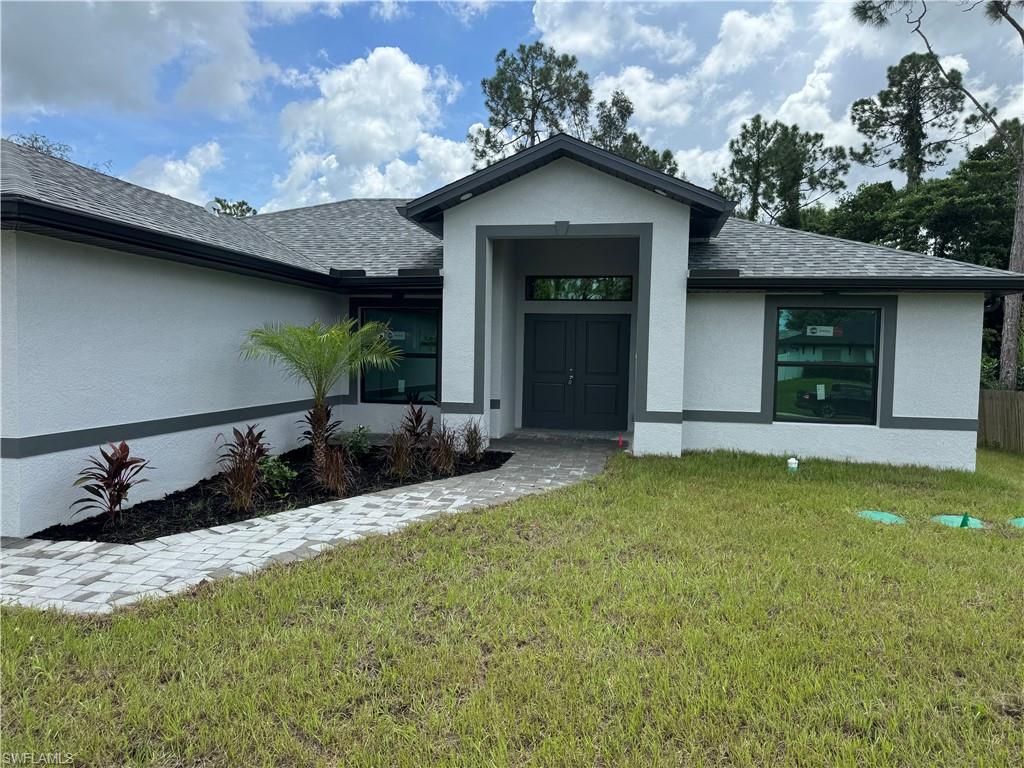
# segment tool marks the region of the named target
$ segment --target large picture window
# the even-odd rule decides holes
[[[632,301],[632,276],[579,276],[575,277],[529,276],[526,279],[526,299],[534,301]]]
[[[777,312],[774,409],[774,420],[784,421],[876,424],[877,405],[880,310],[851,308],[780,307]]]
[[[417,308],[413,309],[378,307],[364,307],[361,311],[361,322],[379,322],[388,324],[390,342],[402,351],[403,357],[392,370],[367,369],[361,376],[361,401],[369,403],[390,403],[433,402],[437,400],[439,392],[438,369],[439,309],[431,308]]]

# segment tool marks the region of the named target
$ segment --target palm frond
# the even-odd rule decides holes
[[[249,331],[240,351],[245,359],[262,360],[274,363],[294,380],[307,383],[312,387],[314,400],[319,406],[324,403],[331,388],[344,376],[350,372],[370,368],[391,369],[401,357],[401,352],[385,338],[386,326],[380,323],[372,322],[359,327],[354,318],[345,318],[329,326],[318,321],[306,326],[270,323],[260,328]]]

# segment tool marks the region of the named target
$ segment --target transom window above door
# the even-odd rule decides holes
[[[629,276],[526,276],[526,299],[533,301],[631,301],[633,294],[633,278]]]

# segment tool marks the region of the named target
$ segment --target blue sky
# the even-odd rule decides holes
[[[847,145],[858,141],[849,119],[849,104],[884,87],[886,67],[920,45],[902,24],[880,32],[855,25],[845,3],[705,3],[388,2],[256,4],[214,3],[128,4],[4,3],[2,7],[2,134],[37,131],[70,144],[79,163],[109,163],[112,174],[201,204],[214,195],[247,199],[264,211],[357,196],[414,196],[467,173],[471,161],[463,139],[471,125],[486,120],[478,81],[492,73],[497,50],[538,39],[579,57],[600,97],[621,86],[636,104],[634,126],[653,144],[675,150],[686,177],[704,185],[727,158],[725,144],[741,122],[757,112],[824,133],[829,141]],[[1020,39],[956,3],[932,3],[926,24],[939,54],[966,72],[968,81],[1006,116],[1021,115],[1024,96]],[[888,171],[855,167],[848,180],[851,185],[892,175]]]

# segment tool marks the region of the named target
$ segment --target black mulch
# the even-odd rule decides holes
[[[103,514],[64,525],[56,525],[33,534],[32,539],[94,541],[129,544],[173,534],[207,528],[344,498],[442,478],[427,471],[401,482],[385,473],[381,447],[373,447],[354,469],[352,482],[348,494],[340,497],[325,491],[314,482],[310,467],[310,449],[305,447],[280,455],[281,459],[298,473],[287,494],[280,498],[269,497],[258,502],[254,510],[243,512],[232,509],[224,496],[217,491],[218,477],[207,478],[187,489],[172,493],[162,499],[142,502],[127,509],[116,526],[111,527]],[[499,451],[486,451],[479,462],[472,462],[460,457],[454,476],[495,469],[503,465],[513,454]]]

